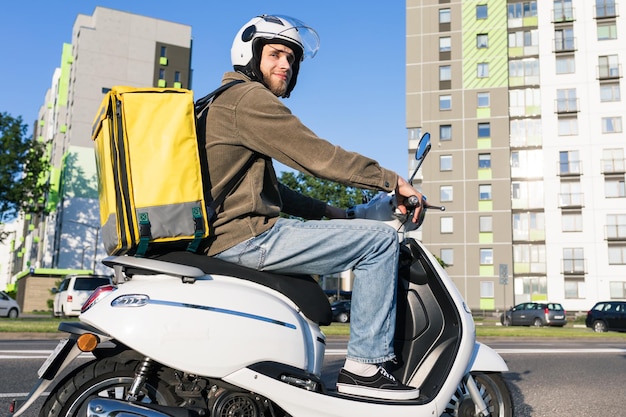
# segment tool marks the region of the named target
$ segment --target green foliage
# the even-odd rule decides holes
[[[282,172],[280,178],[280,182],[295,191],[308,196],[325,202],[333,206],[345,209],[362,203],[364,194],[368,199],[375,195],[373,191],[349,187],[330,181],[321,179],[302,173]]]
[[[49,169],[49,162],[46,156],[46,144],[35,140],[31,137],[26,137],[27,127],[22,121],[21,117],[14,118],[7,113],[0,113],[0,224],[15,217],[20,211],[37,214],[43,213],[45,209],[44,198],[49,187],[47,181],[42,180],[43,176]],[[6,233],[0,233],[0,242],[6,237]]]

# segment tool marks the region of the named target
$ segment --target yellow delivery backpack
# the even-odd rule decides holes
[[[124,254],[142,256],[155,247],[166,245],[179,248],[183,243],[188,250],[195,252],[199,247],[201,240],[209,235],[211,221],[219,205],[243,175],[252,162],[252,158],[240,173],[230,181],[224,193],[212,201],[203,181],[207,168],[203,141],[204,135],[197,134],[196,125],[203,130],[208,107],[214,98],[235,82],[222,86],[194,104],[192,91],[186,89],[113,87],[104,98],[94,121],[92,132],[95,149],[99,191],[101,234],[108,255]]]

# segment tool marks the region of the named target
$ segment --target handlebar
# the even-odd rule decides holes
[[[421,205],[418,197],[414,195],[409,197],[405,203],[406,208],[411,210],[420,207],[420,205],[425,209],[437,209],[441,211],[445,211],[445,206],[437,206],[429,204],[425,196],[423,195]]]

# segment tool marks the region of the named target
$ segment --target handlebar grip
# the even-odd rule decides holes
[[[409,197],[408,198],[406,201],[406,206],[409,208],[416,208],[420,206],[420,202],[418,197],[414,195]]]

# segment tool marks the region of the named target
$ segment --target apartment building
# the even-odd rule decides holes
[[[622,118],[626,116],[623,63],[626,58],[626,17],[620,15],[618,2],[611,0],[508,1],[504,0],[453,1],[449,0],[407,0],[406,120],[411,154],[422,132],[430,131],[433,139],[431,154],[423,167],[421,188],[433,204],[446,205],[446,212],[430,212],[421,234],[426,245],[448,265],[447,270],[473,310],[498,311],[520,302],[546,300],[561,302],[568,311],[587,311],[597,300],[626,298],[626,193],[624,183],[626,137],[622,128]]]
[[[78,15],[72,29],[72,42],[62,45],[61,66],[54,71],[50,89],[46,92],[44,102],[39,112],[34,134],[37,139],[49,143],[49,155],[52,165],[48,180],[52,186],[45,203],[50,213],[40,219],[27,214],[23,216],[24,228],[13,251],[13,279],[27,273],[75,270],[109,273],[99,262],[106,254],[101,243],[97,177],[91,133],[93,120],[100,104],[106,93],[114,85],[174,87],[191,88],[191,26],[100,7],[96,7],[92,15]]]

